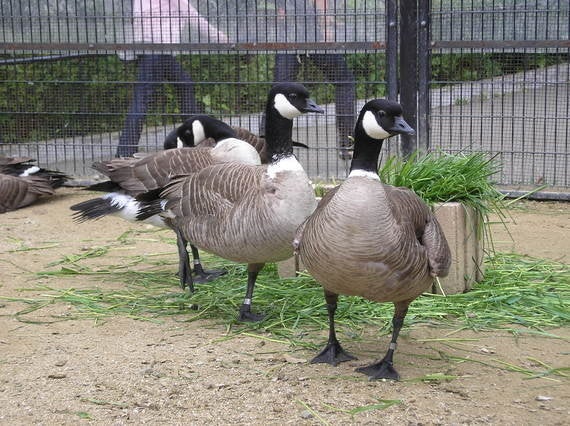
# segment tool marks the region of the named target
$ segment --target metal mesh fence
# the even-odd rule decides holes
[[[117,154],[161,149],[165,136],[190,113],[204,112],[258,133],[266,94],[273,81],[292,79],[303,82],[326,111],[325,115],[296,118],[294,138],[311,148],[295,151],[314,180],[344,179],[349,164],[341,149],[348,141],[357,112],[368,99],[397,94],[396,68],[398,40],[389,34],[398,26],[398,12],[405,13],[410,0],[277,0],[268,2],[115,0],[0,0],[0,153],[7,155],[29,155],[44,165],[71,173],[79,180],[92,179],[91,163]],[[429,59],[429,127],[417,138],[427,140],[430,148],[453,152],[483,150],[497,155],[504,165],[498,183],[531,187],[544,183],[566,191],[570,186],[568,162],[570,60],[568,2],[564,0],[465,0],[433,1],[429,16],[430,52],[418,52],[418,59]],[[386,142],[384,156],[399,154],[397,139]]]
[[[95,160],[134,152],[160,149],[166,135],[189,114],[206,112],[257,133],[268,89],[274,81],[295,80],[305,83],[312,95],[326,110],[324,117],[303,117],[296,120],[295,139],[312,147],[297,153],[313,177],[324,180],[345,175],[348,164],[338,149],[348,143],[358,106],[367,99],[384,96],[384,1],[346,2],[342,1],[206,2],[134,0],[130,2],[93,0],[20,2],[13,0],[0,0],[3,22],[0,79],[3,83],[0,127],[1,149],[5,154],[31,155],[45,165],[69,172],[80,178],[91,177],[90,164]]]
[[[569,2],[565,1],[520,1],[512,0],[478,1],[433,2],[431,13],[431,41],[432,45],[430,99],[431,147],[453,152],[481,150],[495,155],[502,166],[502,172],[495,178],[501,184],[529,188],[542,185],[567,191],[570,186],[568,171],[569,166],[570,96]]]

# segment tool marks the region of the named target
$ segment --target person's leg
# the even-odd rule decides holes
[[[354,125],[356,119],[355,104],[356,91],[354,75],[352,71],[347,65],[343,55],[339,54],[313,54],[310,57],[314,62],[323,72],[328,81],[333,82],[335,86],[336,125],[338,134],[337,136],[338,144],[341,149],[340,155],[344,160],[352,158],[346,148],[351,146],[351,142],[349,138],[353,131]]]
[[[184,119],[193,114],[197,114],[203,112],[196,100],[194,82],[191,76],[173,56],[168,55],[162,57],[162,69],[166,72],[166,77],[173,85],[175,89],[175,93],[178,99],[179,105]]]
[[[159,78],[156,74],[157,69],[156,62],[161,63],[159,59],[160,55],[142,55],[137,59],[138,69],[137,82],[135,83],[133,96],[126,119],[125,124],[120,136],[116,156],[131,156],[136,152],[143,125],[150,101],[158,83]]]
[[[276,55],[275,59],[274,78],[274,82],[286,82],[295,81],[300,65],[297,55],[293,54],[284,54],[280,53]]]

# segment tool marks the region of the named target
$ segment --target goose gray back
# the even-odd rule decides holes
[[[313,214],[299,229],[294,245],[309,273],[324,287],[330,322],[330,333],[328,345],[313,361],[334,364],[354,358],[340,348],[334,332],[334,315],[339,294],[356,295],[378,302],[393,302],[395,307],[393,340],[386,357],[380,362],[358,370],[374,378],[398,379],[398,375],[391,365],[397,337],[409,303],[432,285],[434,277],[447,275],[451,260],[450,251],[441,228],[427,205],[412,191],[383,184],[377,174],[378,160],[383,140],[397,134],[414,132],[403,119],[401,106],[394,102],[377,99],[367,103],[360,113],[355,128],[355,145],[350,174],[344,183],[327,193]]]
[[[167,201],[166,206],[168,220],[181,231],[185,238],[200,248],[230,260],[248,263],[248,289],[240,313],[240,320],[260,320],[261,316],[251,313],[251,300],[257,275],[265,263],[282,260],[292,255],[291,243],[297,228],[312,212],[316,206],[314,191],[306,173],[293,154],[292,141],[292,120],[303,113],[324,111],[309,98],[308,92],[302,85],[295,83],[282,83],[274,86],[269,92],[266,110],[266,141],[270,161],[268,165],[254,166],[233,163],[208,167],[192,175],[176,179],[167,186],[161,195]]]

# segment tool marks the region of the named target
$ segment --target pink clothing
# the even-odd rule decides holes
[[[135,42],[172,44],[181,42],[181,35],[183,30],[188,31],[187,25],[199,31],[201,39],[196,42],[209,42],[224,43],[228,41],[226,35],[215,27],[209,24],[187,0],[133,0],[133,29]]]

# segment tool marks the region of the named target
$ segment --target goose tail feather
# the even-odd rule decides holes
[[[96,220],[108,215],[114,214],[119,212],[120,208],[109,199],[101,198],[95,198],[71,206],[70,209],[75,212],[73,218],[75,222],[80,223],[90,220]]]

